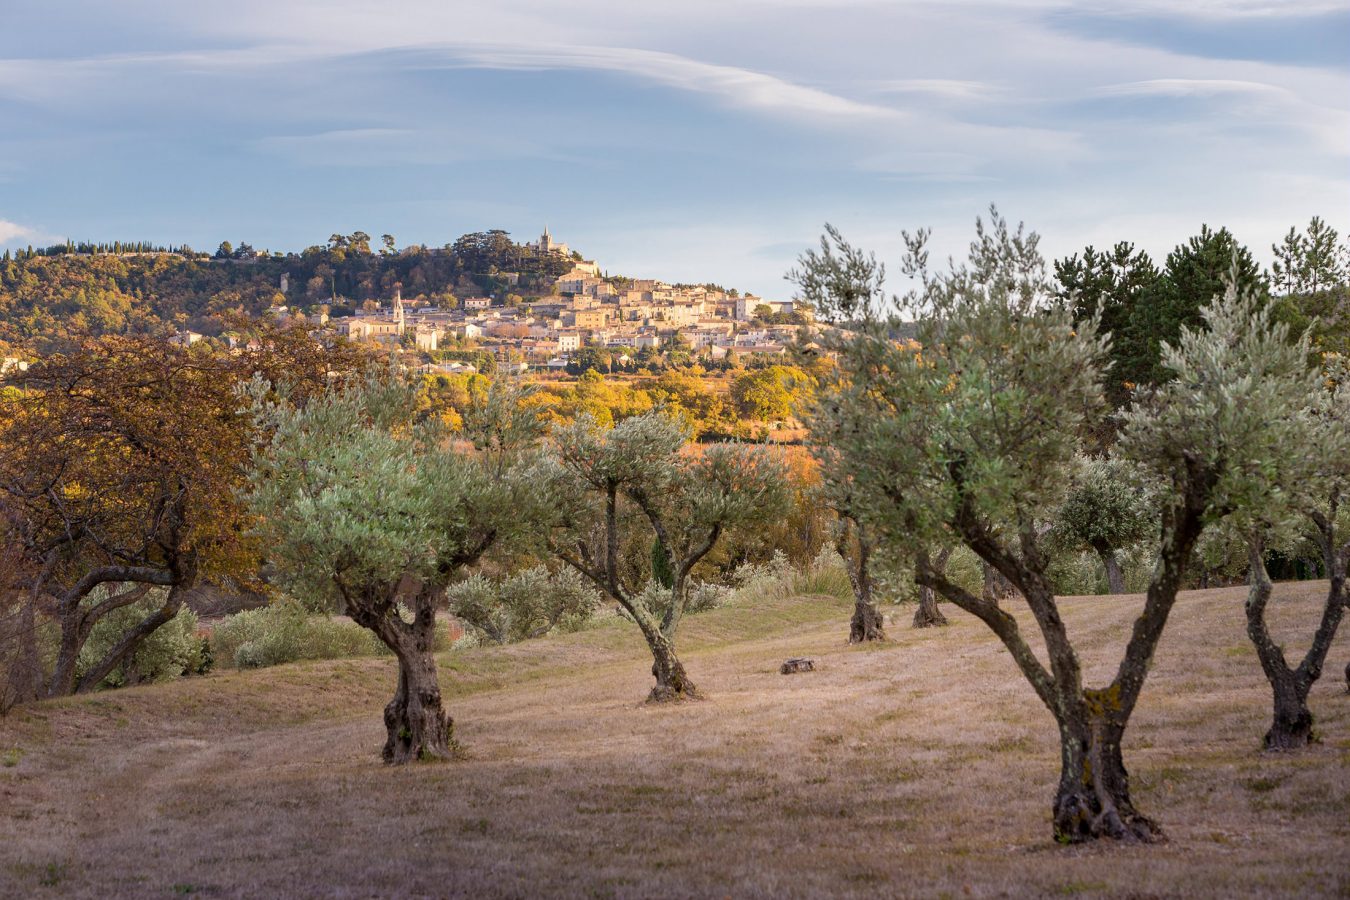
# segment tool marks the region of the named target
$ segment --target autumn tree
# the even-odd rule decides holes
[[[1161,828],[1134,807],[1120,745],[1200,532],[1242,500],[1242,475],[1265,459],[1270,447],[1245,439],[1281,412],[1271,408],[1264,388],[1247,376],[1253,364],[1237,330],[1241,318],[1231,296],[1206,312],[1212,334],[1183,327],[1176,347],[1164,346],[1162,361],[1177,377],[1127,412],[1121,448],[1166,487],[1155,526],[1159,549],[1156,567],[1116,675],[1105,687],[1089,688],[1051,586],[1043,527],[1065,496],[1083,435],[1105,408],[1100,379],[1107,346],[1091,319],[1081,323],[1052,302],[1036,235],[1012,228],[995,211],[988,226],[978,221],[968,260],[937,273],[927,265],[926,232],[908,236],[904,270],[917,285],[894,305],[881,292],[878,264],[831,229],[818,250],[806,253],[795,276],[806,298],[828,319],[858,324],[834,346],[849,374],[832,396],[846,422],[836,448],[860,494],[860,516],[895,546],[958,541],[1011,581],[1024,598],[1045,646],[1045,662],[1022,635],[1016,617],[921,563],[916,578],[995,632],[1054,719],[1061,739],[1061,773],[1052,808],[1054,836],[1068,843],[1102,837],[1149,841],[1161,837]],[[918,318],[918,347],[893,340],[902,312]]]
[[[21,547],[29,580],[22,586],[34,604],[58,624],[60,635],[54,666],[42,690],[49,697],[91,690],[133,653],[150,634],[175,616],[200,575],[248,573],[252,554],[244,537],[245,515],[234,497],[248,452],[249,430],[231,390],[240,377],[237,361],[201,348],[183,349],[149,337],[106,337],[82,341],[72,352],[46,356],[15,381],[17,389],[0,396],[0,483],[9,534]],[[160,605],[128,626],[103,657],[81,671],[76,667],[92,629],[108,615],[149,595],[153,587],[167,588]]]
[[[629,418],[611,428],[600,427],[588,416],[554,431],[555,456],[551,488],[558,514],[551,538],[552,551],[625,610],[639,626],[653,656],[653,673],[656,683],[648,699],[662,701],[697,696],[697,690],[676,654],[676,633],[687,606],[691,573],[728,532],[774,519],[787,509],[787,489],[782,463],[763,448],[723,444],[698,450],[686,446],[688,434],[679,422],[658,411]],[[649,530],[636,532],[642,546],[655,539],[672,572],[670,590],[646,591],[642,573],[623,566],[625,512],[644,521]],[[646,598],[661,593],[661,602],[653,606]]]
[[[730,394],[737,411],[744,417],[764,421],[783,420],[791,418],[796,411],[797,404],[808,394],[812,386],[812,379],[801,370],[792,366],[776,365],[750,370],[734,378],[731,385]]]
[[[251,388],[259,424],[272,438],[256,455],[250,482],[250,501],[282,586],[315,607],[341,611],[375,634],[399,660],[398,690],[383,712],[387,738],[381,755],[388,764],[449,757],[453,750],[452,720],[444,711],[433,652],[437,612],[451,580],[490,550],[523,538],[532,522],[546,519],[531,487],[528,450],[537,433],[533,415],[524,413],[511,386],[499,381],[467,418],[464,435],[474,443],[448,440],[435,422],[416,426],[417,387],[388,375],[373,375],[327,392],[302,407],[267,400],[267,385],[259,379]]]

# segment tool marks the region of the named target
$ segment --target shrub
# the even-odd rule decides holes
[[[600,594],[571,569],[561,569],[551,574],[545,566],[536,566],[502,579],[492,579],[476,574],[451,587],[447,595],[451,612],[484,639],[500,644],[510,643],[544,635],[554,630],[573,631],[583,626],[601,603]]]
[[[825,544],[803,570],[792,573],[790,591],[794,595],[813,594],[826,595],[843,599],[852,599],[852,587],[844,560],[835,548]]]
[[[212,637],[215,655],[223,662],[238,668],[257,668],[304,660],[373,655],[388,651],[372,633],[350,621],[312,612],[293,599],[284,599],[264,608],[241,612],[224,620],[215,627]]]
[[[726,586],[711,582],[701,581],[691,583],[688,589],[688,594],[685,612],[690,613],[699,613],[722,607],[734,597],[734,590]]]
[[[842,598],[852,598],[852,589],[843,560],[833,548],[823,546],[816,557],[802,570],[795,569],[785,554],[776,549],[768,562],[761,564],[746,563],[737,568],[731,575],[735,598],[738,603],[754,604],[804,594],[822,594]]]
[[[137,649],[102,681],[100,687],[117,687],[144,682],[155,682],[171,680],[185,674],[198,674],[210,669],[211,654],[205,639],[197,635],[197,617],[191,610],[183,608],[175,617],[148,635]],[[136,624],[162,605],[164,601],[163,590],[155,590],[138,602],[109,612],[96,623],[78,657],[77,674],[81,676],[100,661]],[[106,590],[100,587],[90,598],[92,602],[100,602],[106,595]]]
[[[781,550],[775,549],[770,560],[764,563],[745,563],[739,566],[731,573],[730,580],[736,592],[737,601],[753,602],[759,600],[778,599],[791,593],[791,582],[794,572],[787,556]]]

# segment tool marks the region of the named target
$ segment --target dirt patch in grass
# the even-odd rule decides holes
[[[650,662],[633,625],[618,620],[588,632],[444,656],[441,675],[465,758],[454,763],[389,769],[379,764],[380,711],[393,689],[393,661],[372,659],[304,663],[40,704],[0,722],[0,894],[7,896],[538,896],[1346,896],[1350,884],[1350,701],[1334,674],[1350,656],[1350,640],[1343,634],[1310,701],[1325,742],[1303,753],[1273,756],[1258,752],[1271,700],[1254,658],[1234,651],[1244,641],[1241,588],[1183,594],[1156,659],[1125,748],[1139,805],[1163,823],[1173,840],[1157,848],[1059,847],[1050,840],[1049,810],[1059,755],[1052,722],[997,641],[973,620],[948,608],[952,629],[912,631],[900,616],[881,649],[846,645],[849,604],[826,597],[790,598],[759,609],[733,607],[690,618],[682,639],[686,666],[710,700],[668,707],[644,705]],[[1140,597],[1066,598],[1063,612],[1094,682],[1113,672]],[[1272,617],[1289,653],[1306,646],[1324,586],[1278,585]],[[813,656],[818,671],[788,678],[776,674],[782,658]]]

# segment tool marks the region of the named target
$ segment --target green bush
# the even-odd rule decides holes
[[[537,566],[496,581],[476,574],[450,588],[448,598],[450,611],[483,639],[500,644],[510,643],[544,635],[553,630],[572,631],[584,626],[601,603],[600,594],[571,569],[561,569],[554,574],[542,566]]]
[[[196,634],[197,617],[191,610],[184,608],[173,618],[148,635],[137,649],[101,682],[101,687],[115,687],[144,682],[155,682],[171,680],[181,675],[202,673],[210,668],[212,656],[207,642]],[[161,606],[164,601],[164,592],[157,588],[138,602],[112,611],[96,623],[78,657],[77,674],[81,677],[100,662],[130,629]],[[100,589],[92,594],[89,602],[97,603],[106,597],[106,590]]]
[[[212,638],[215,655],[222,663],[239,668],[257,668],[304,660],[365,656],[388,652],[373,633],[351,621],[314,613],[293,599],[283,599],[267,607],[230,616],[215,627]]]

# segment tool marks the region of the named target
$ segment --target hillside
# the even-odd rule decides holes
[[[1350,701],[1338,672],[1350,657],[1350,636],[1343,632],[1310,702],[1326,740],[1309,751],[1285,756],[1260,754],[1270,696],[1243,631],[1241,588],[1185,592],[1175,608],[1125,747],[1138,803],[1165,826],[1172,841],[1156,847],[1058,847],[1050,841],[1049,804],[1059,763],[1052,722],[987,628],[953,609],[948,630],[913,631],[899,619],[884,647],[850,647],[843,642],[849,606],[832,598],[797,597],[759,608],[727,607],[687,621],[685,661],[710,700],[669,707],[644,707],[649,661],[635,629],[617,620],[583,633],[445,656],[440,671],[465,757],[457,763],[390,769],[379,764],[380,710],[392,690],[394,664],[384,659],[348,660],[230,673],[35,705],[0,722],[0,895],[83,896],[475,895],[712,896],[907,895],[1344,896],[1350,889]],[[1094,681],[1112,668],[1141,598],[1082,597],[1063,601],[1064,615]],[[1279,585],[1271,619],[1292,648],[1304,644],[1323,585]],[[820,671],[785,678],[775,671],[783,657],[814,655]]]
[[[186,248],[178,252],[117,252],[119,244],[102,248],[61,246],[0,256],[0,349],[24,347],[39,354],[59,347],[68,335],[156,331],[184,326],[214,336],[233,326],[235,316],[257,317],[275,305],[308,311],[324,307],[347,314],[367,300],[387,300],[399,289],[408,300],[453,304],[451,297],[512,291],[530,296],[551,293],[555,279],[574,265],[571,257],[540,252],[511,240],[504,231],[466,234],[441,248],[418,246],[372,252],[367,235],[333,235],[327,244],[312,246],[299,253],[216,255],[197,254]]]

